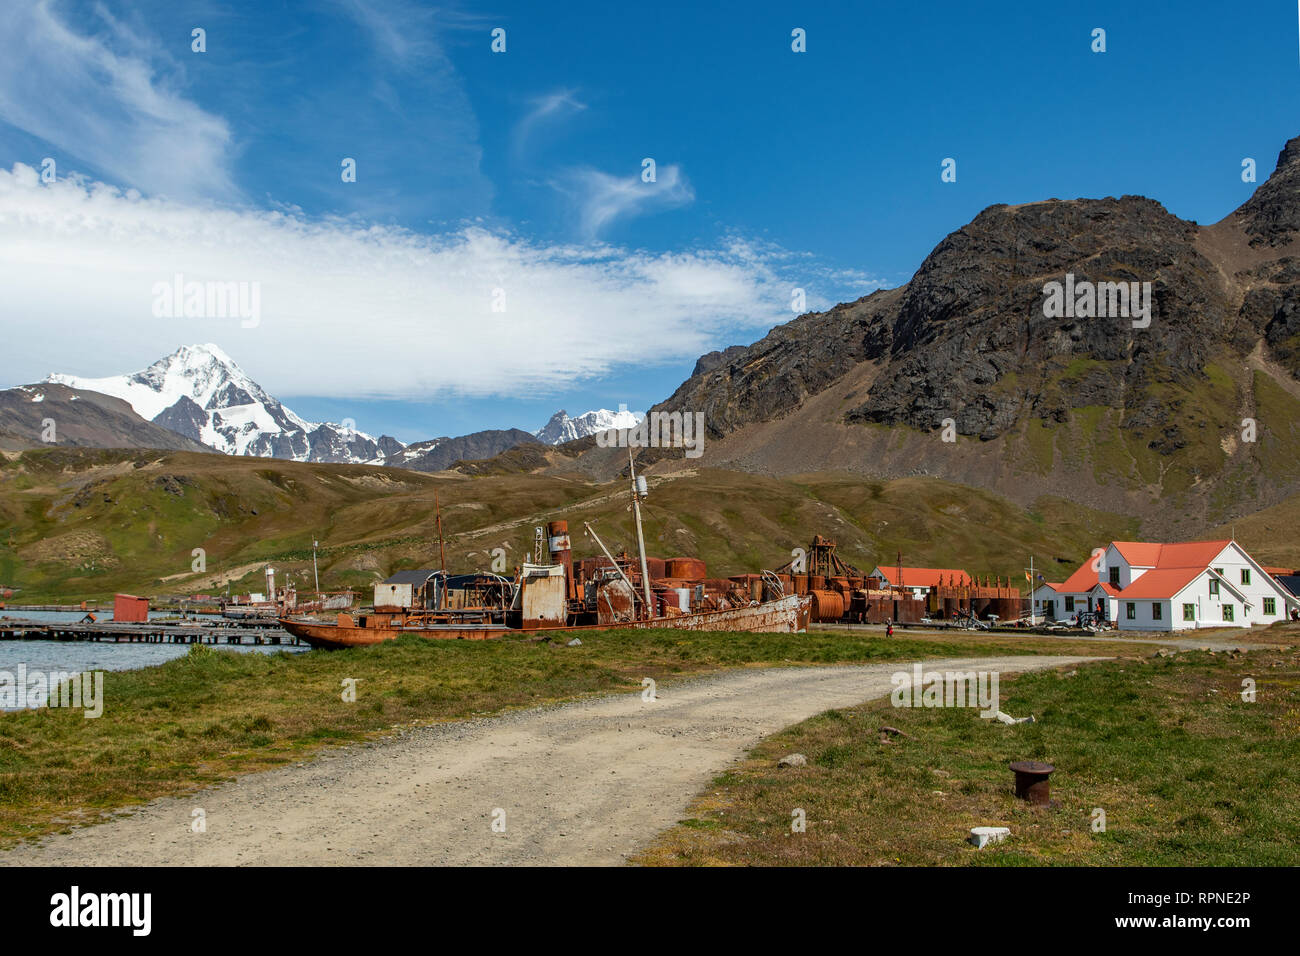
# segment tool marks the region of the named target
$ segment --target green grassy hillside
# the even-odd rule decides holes
[[[269,562],[303,588],[311,587],[311,542],[319,540],[321,584],[326,589],[368,585],[400,568],[438,565],[434,493],[441,501],[449,569],[488,568],[492,548],[505,548],[511,567],[530,553],[535,525],[566,517],[578,556],[599,553],[582,526],[589,520],[612,549],[635,548],[625,483],[595,483],[558,475],[431,476],[401,470],[177,453],[49,449],[0,461],[0,584],[22,588],[14,601],[68,601],[106,597],[119,590],[155,595],[200,592],[261,590],[263,565]],[[842,557],[864,570],[893,561],[901,550],[905,564],[961,567],[974,574],[1003,575],[1018,581],[1031,553],[1050,579],[1064,578],[1099,542],[1142,536],[1137,521],[1044,496],[1026,510],[997,495],[930,478],[871,481],[852,476],[817,474],[778,479],[717,469],[654,479],[644,513],[648,547],[653,554],[701,556],[717,576],[782,565],[817,532],[837,540]],[[197,547],[205,553],[206,571],[191,570]],[[1254,527],[1243,525],[1238,534],[1249,546]],[[1273,534],[1272,525],[1260,524],[1259,534]]]

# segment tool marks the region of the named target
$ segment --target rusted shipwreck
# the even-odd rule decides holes
[[[638,555],[611,554],[590,524],[584,526],[602,554],[574,562],[567,521],[555,521],[537,530],[532,560],[519,565],[513,578],[486,572],[450,576],[443,570],[400,574],[377,586],[373,612],[352,615],[341,612],[333,623],[285,617],[280,622],[285,630],[317,648],[335,649],[375,644],[407,633],[434,639],[491,639],[514,633],[562,638],[610,628],[783,632],[806,632],[814,596],[791,592],[774,573],[710,580],[704,561],[692,557],[659,559],[646,556],[639,507],[647,486],[632,473],[632,505],[636,520]]]

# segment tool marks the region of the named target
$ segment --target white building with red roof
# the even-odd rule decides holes
[[[1034,594],[1036,612],[1065,621],[1086,610],[1098,611],[1122,630],[1178,630],[1210,627],[1266,625],[1289,617],[1293,609],[1300,609],[1300,601],[1233,540],[1171,543],[1115,542],[1095,554],[1063,583],[1041,585]]]
[[[933,588],[940,586],[970,586],[975,583],[965,571],[958,569],[903,567],[889,567],[879,566],[868,577],[880,579],[891,587],[900,587],[912,592],[913,597],[925,599]]]

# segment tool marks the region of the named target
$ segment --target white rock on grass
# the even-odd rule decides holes
[[[800,753],[792,753],[781,758],[778,762],[778,766],[785,767],[792,767],[805,766],[807,762],[806,756]]]
[[[990,843],[1002,842],[1010,833],[1009,827],[1001,827],[979,826],[970,829],[969,841],[977,848],[982,848]]]

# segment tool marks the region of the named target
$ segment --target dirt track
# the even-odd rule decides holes
[[[891,673],[912,668],[910,661],[864,666],[738,670],[661,689],[657,701],[630,693],[484,719],[419,728],[379,742],[330,751],[309,763],[248,776],[187,798],[157,800],[127,816],[0,853],[0,865],[241,865],[618,864],[679,818],[695,794],[762,737],[827,709],[854,705],[889,693]],[[1089,657],[1019,656],[927,661],[926,669],[1016,672],[1089,661]],[[206,812],[207,833],[191,833],[191,814],[198,807]],[[505,813],[505,832],[492,831],[493,813],[498,808]]]

